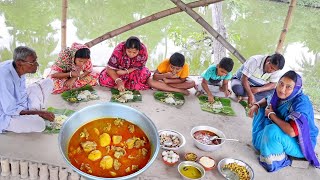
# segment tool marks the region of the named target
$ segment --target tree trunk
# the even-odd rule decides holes
[[[222,2],[221,2],[211,5],[212,13],[213,26],[222,37],[226,39],[226,29],[224,25],[222,7]],[[226,50],[224,46],[218,41],[215,38],[214,41],[213,47],[214,63],[217,64],[218,64],[222,58],[226,56]]]
[[[283,45],[286,35],[286,34],[288,30],[289,23],[291,22],[292,18],[292,14],[294,9],[296,5],[296,0],[291,0],[288,11],[284,24],[283,29],[280,35],[280,36],[276,50],[276,53],[282,54],[283,50],[282,47],[283,49]]]
[[[239,61],[243,63],[245,62],[245,58],[228,42],[216,31],[198,14],[190,8],[184,3],[180,0],[170,0],[174,3],[184,11],[188,14],[197,22],[201,25],[216,39],[233,54]]]
[[[67,23],[66,18],[67,20],[67,7],[68,3],[67,1],[69,0],[62,0],[62,10],[61,25],[61,49],[65,49],[66,47],[66,34],[67,30],[66,29]]]
[[[174,8],[168,9],[151,15],[141,19],[135,22],[131,23],[119,28],[109,32],[101,36],[86,43],[85,44],[89,47],[91,47],[101,42],[118,35],[125,32],[133,29],[140,26],[150,22],[155,21],[161,18],[177,13],[182,11],[180,8],[176,7]],[[219,2],[224,0],[201,0],[187,4],[189,6],[187,7],[193,8],[203,6],[207,6],[210,4]]]

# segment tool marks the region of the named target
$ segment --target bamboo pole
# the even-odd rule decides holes
[[[236,57],[239,61],[243,63],[246,61],[244,57],[228,42],[216,31],[212,28],[212,26],[205,21],[202,17],[180,0],[170,0],[174,3],[184,11],[188,14],[197,22],[201,25],[217,40]]]
[[[291,2],[290,2],[287,14],[282,31],[279,38],[278,44],[276,49],[276,53],[282,54],[283,48],[283,44],[285,40],[286,34],[288,32],[288,28],[289,24],[292,20],[292,14],[294,9],[296,5],[296,0],[291,0]]]
[[[62,0],[62,9],[61,26],[61,49],[65,49],[66,47],[66,40],[67,24],[66,22],[67,16],[68,1],[67,3],[68,0]]]
[[[89,47],[91,47],[101,42],[113,37],[130,30],[150,22],[155,21],[161,18],[177,13],[182,12],[182,10],[180,8],[176,7],[174,8],[168,9],[151,15],[134,22],[109,32],[108,32],[101,36],[86,43],[85,44]],[[194,8],[202,6],[206,6],[210,4],[220,2],[224,0],[199,0],[199,1],[188,3],[187,6],[191,8]]]

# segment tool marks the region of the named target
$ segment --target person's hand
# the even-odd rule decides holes
[[[227,88],[224,92],[225,97],[229,97],[231,95],[231,91],[228,89]]]
[[[130,73],[138,69],[139,68],[129,68],[128,71]]]
[[[256,101],[254,96],[252,95],[253,96],[248,96],[248,106],[251,107]]]
[[[73,86],[77,78],[71,78],[67,80],[64,85],[70,89],[72,89]]]
[[[270,112],[274,112],[274,111],[271,104],[267,106],[265,110],[265,116],[269,117],[268,116],[268,115]]]
[[[76,78],[80,76],[80,70],[76,70],[78,71],[71,71],[71,74],[72,78]]]
[[[255,112],[256,113],[257,113],[259,108],[257,105],[254,105],[250,107],[248,114],[249,117],[252,118]]]
[[[209,103],[213,103],[214,101],[214,97],[211,93],[209,96],[208,94],[208,101]]]
[[[38,115],[44,119],[51,121],[54,121],[55,117],[55,116],[52,112],[44,111],[40,111]]]
[[[260,92],[259,89],[259,87],[250,87],[252,93],[255,94]]]
[[[175,74],[171,72],[167,72],[166,74],[165,72],[165,77],[169,79],[172,79],[177,78],[179,77]]]
[[[170,83],[169,82],[167,78],[163,78],[163,82],[166,84]]]
[[[117,88],[120,92],[126,91],[125,90],[125,89],[123,81],[121,80],[122,81],[118,81]]]

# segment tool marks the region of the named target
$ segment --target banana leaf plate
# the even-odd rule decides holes
[[[112,88],[111,91],[112,96],[111,97],[110,101],[113,102],[124,103],[133,102],[137,102],[142,101],[142,96],[139,91],[135,90],[127,90],[123,92],[120,92],[119,90]]]
[[[156,91],[154,94],[154,98],[158,101],[168,105],[173,106],[178,108],[182,107],[185,102],[184,94],[176,92],[172,92]]]
[[[230,116],[234,116],[235,114],[235,113],[231,106],[231,100],[227,98],[215,97],[214,97],[216,105],[217,104],[219,104],[223,106],[215,109],[214,104],[208,102],[208,98],[207,95],[202,95],[198,97],[201,109],[204,111],[210,112],[210,113],[226,115]]]
[[[61,95],[64,100],[71,103],[85,102],[87,101],[99,99],[99,97],[96,92],[91,85],[87,85],[80,88],[67,91],[63,92]],[[83,98],[78,97],[78,95],[82,92],[86,90],[87,90],[92,94]]]
[[[45,128],[44,133],[50,134],[59,133],[60,129],[62,124],[60,123],[63,122],[67,118],[72,115],[75,111],[67,109],[57,109],[52,107],[48,107],[47,110],[48,111],[54,113],[55,115],[56,116],[54,122],[46,121],[46,130]],[[61,121],[62,122],[57,122],[60,121]],[[60,117],[60,120],[59,119]]]

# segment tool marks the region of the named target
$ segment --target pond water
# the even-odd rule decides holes
[[[201,26],[185,13],[181,12],[139,27],[117,36],[92,47],[92,55],[93,65],[104,66],[107,62],[115,45],[133,35],[140,37],[147,46],[149,53],[149,59],[147,65],[153,71],[161,61],[177,51],[184,53],[187,61],[191,66],[191,74],[198,75],[213,62],[212,56],[211,37]],[[25,45],[35,48],[41,64],[39,74],[46,68],[48,63],[55,60],[60,50],[60,33],[61,1],[39,0],[26,0],[22,1],[0,0],[0,61],[11,59],[14,48],[19,45]],[[242,54],[246,58],[256,54],[272,54],[275,50],[288,8],[287,4],[266,1],[248,0],[235,5],[226,0],[223,7],[224,19],[228,34],[228,39]],[[103,34],[157,12],[175,6],[169,1],[148,0],[138,1],[116,1],[106,0],[102,1],[86,0],[69,1],[68,7],[67,34],[67,47],[74,42],[85,43]],[[287,61],[286,68],[300,69],[299,63],[303,60],[307,60],[312,65],[316,59],[316,55],[320,53],[320,33],[320,26],[320,10],[298,6],[295,10],[293,20],[286,38],[284,55]],[[199,13],[211,24],[211,8],[206,7],[194,9]],[[237,62],[235,70],[241,64],[234,58]],[[208,36],[210,40],[203,40]]]

